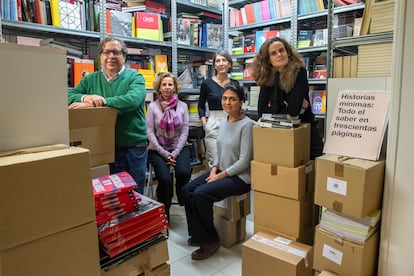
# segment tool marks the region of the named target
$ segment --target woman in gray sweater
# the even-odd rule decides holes
[[[240,111],[245,98],[243,89],[239,85],[230,84],[225,86],[221,100],[223,110],[227,113],[227,117],[221,122],[217,141],[217,154],[210,172],[203,174],[187,184],[182,188],[181,193],[183,199],[186,212],[189,236],[188,243],[190,246],[196,245],[201,247],[192,253],[192,260],[198,260],[206,259],[219,249],[220,245],[218,235],[213,223],[213,203],[234,195],[240,195],[246,193],[250,190],[250,162],[253,157],[252,129],[254,122]]]

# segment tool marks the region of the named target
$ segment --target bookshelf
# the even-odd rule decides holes
[[[38,39],[53,38],[78,47],[82,49],[83,54],[93,58],[97,56],[96,50],[97,46],[102,39],[109,35],[120,38],[125,41],[128,47],[137,48],[149,49],[150,54],[164,54],[168,55],[169,70],[177,75],[178,71],[176,66],[178,54],[186,54],[192,57],[207,59],[213,55],[217,50],[217,48],[181,45],[177,43],[176,39],[177,29],[177,14],[180,12],[206,12],[217,15],[219,19],[214,21],[222,25],[222,10],[218,5],[214,7],[209,6],[205,3],[186,0],[174,0],[170,1],[162,0],[150,0],[155,5],[164,5],[165,9],[165,20],[162,22],[169,25],[168,22],[172,23],[170,27],[171,35],[171,40],[152,40],[120,35],[116,33],[107,33],[107,26],[110,19],[107,12],[99,13],[99,23],[93,31],[87,30],[75,30],[49,25],[23,21],[4,19],[3,15],[0,18],[0,41],[16,42],[16,36],[25,36]],[[105,10],[112,1],[100,1],[98,5],[100,10]],[[197,93],[197,89],[184,89],[183,92],[192,94]]]

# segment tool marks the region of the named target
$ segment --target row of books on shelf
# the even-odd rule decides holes
[[[100,5],[99,1],[93,0],[89,0],[81,1],[77,0],[73,1],[57,0],[2,0],[2,18],[8,20],[14,20],[49,25],[80,31],[100,31]],[[119,24],[125,24],[126,19],[129,19],[128,26],[135,23],[131,19],[132,14],[127,12],[123,13],[122,10],[126,2],[116,0],[106,1],[107,31],[109,34],[111,29],[118,32]],[[145,0],[144,4],[134,8],[151,13],[163,14],[161,12],[165,11],[165,4],[160,3],[148,0]],[[139,24],[143,24],[138,19]],[[151,30],[155,27],[151,25]],[[157,21],[151,24],[157,24]]]
[[[320,11],[323,11],[327,9],[327,2],[329,1],[323,0],[299,0],[298,3],[298,15],[302,15],[306,14],[313,13]]]
[[[290,42],[291,36],[291,29],[274,30],[270,29],[264,29],[262,30],[256,30],[255,32],[247,33],[240,33],[236,36],[232,37],[231,46],[231,53],[234,55],[252,53],[258,52],[262,44],[268,39],[276,36],[281,37]]]
[[[177,22],[177,35],[176,39],[178,44],[218,49],[223,46],[223,36],[222,25],[217,23],[203,23],[201,19],[192,19],[188,18],[180,17]]]
[[[237,8],[231,7],[230,10],[229,26],[232,27],[241,26],[251,24],[258,22],[268,21],[280,18],[290,17],[292,13],[291,2],[290,0],[264,0],[254,3],[249,3],[245,5],[239,9]]]

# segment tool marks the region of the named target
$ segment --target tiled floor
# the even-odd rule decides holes
[[[194,276],[200,275],[205,276],[211,275],[220,276],[238,276],[242,275],[241,261],[242,243],[240,243],[230,248],[221,247],[216,253],[206,260],[200,261],[193,261],[191,258],[191,253],[198,248],[187,246],[187,241],[188,237],[186,220],[184,208],[176,204],[173,204],[170,211],[170,223],[168,243],[169,255],[169,263],[171,266],[171,276],[191,275]],[[253,223],[251,217],[248,216],[246,222],[246,241],[253,233]]]

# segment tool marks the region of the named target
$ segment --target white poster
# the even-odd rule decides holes
[[[336,104],[333,111],[328,131],[325,136],[326,137],[324,153],[326,153],[371,160],[378,160],[381,150],[382,143],[388,120],[388,112],[391,94],[388,92],[377,92],[349,91],[345,90],[338,93]]]

